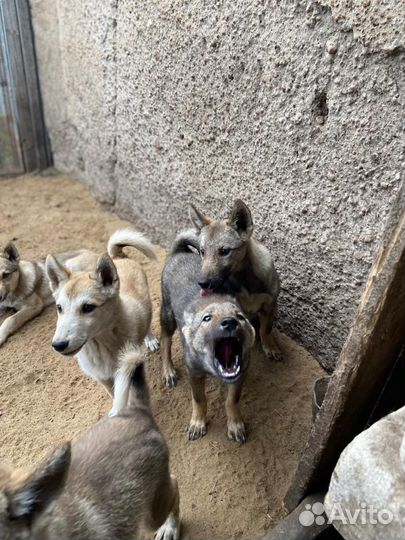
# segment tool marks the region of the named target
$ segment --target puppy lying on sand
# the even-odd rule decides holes
[[[78,439],[59,448],[29,475],[0,466],[0,539],[5,540],[113,540],[136,539],[140,525],[157,531],[155,540],[177,540],[179,535],[179,495],[176,479],[169,474],[169,455],[167,447],[150,411],[148,389],[145,381],[143,359],[139,351],[133,348],[122,355],[122,369],[128,372],[131,383],[129,400],[114,418],[105,417]]]
[[[196,280],[201,268],[201,259],[198,253],[198,240],[195,234],[187,232],[179,235],[175,241],[163,271],[162,278],[161,333],[161,343],[163,367],[163,378],[167,386],[175,386],[177,378],[171,357],[171,340],[174,332],[178,327],[184,350],[184,357],[192,391],[192,416],[188,431],[189,440],[197,439],[205,435],[207,405],[204,387],[206,374],[211,375],[229,385],[226,407],[228,430],[228,438],[240,442],[246,442],[246,431],[239,408],[239,404],[244,376],[249,362],[250,350],[254,343],[255,331],[233,297],[224,295],[213,294],[203,297],[199,295],[200,288]]]
[[[45,307],[53,303],[53,298],[45,272],[45,261],[30,261],[20,260],[19,252],[13,243],[9,242],[0,254],[0,310],[11,309],[15,312],[4,320],[0,327],[0,346],[26,322],[40,314]],[[85,250],[79,250],[64,253],[57,255],[59,261],[70,267],[74,267],[78,260],[91,257],[92,253]]]
[[[158,342],[150,333],[152,309],[147,280],[145,273],[138,263],[126,257],[122,250],[125,246],[131,246],[139,250],[151,259],[157,260],[157,256],[152,244],[141,233],[131,230],[118,230],[111,237],[108,243],[108,253],[99,257],[95,263],[90,265],[83,264],[80,271],[72,271],[50,254],[46,260],[46,271],[57,307],[58,317],[56,329],[52,343],[53,348],[64,356],[75,356],[82,370],[89,376],[101,383],[112,397],[113,386],[124,385],[121,395],[128,395],[130,383],[117,372],[119,351],[128,344],[139,345],[145,340],[151,350],[157,350]],[[112,415],[122,406],[117,397],[114,401]]]

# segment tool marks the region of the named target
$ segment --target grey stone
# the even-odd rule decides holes
[[[325,500],[325,511],[339,533],[347,540],[370,540],[374,539],[395,540],[402,540],[405,535],[405,406],[374,424],[355,438],[342,453],[334,470]],[[356,519],[354,523],[343,522],[342,517],[348,522],[350,516]],[[360,512],[356,518],[356,511]]]
[[[369,26],[359,7],[349,9],[343,0],[315,2],[247,0],[243,2],[212,3],[201,0],[180,0],[135,2],[131,0],[31,0],[40,76],[46,116],[56,167],[79,178],[93,189],[99,199],[110,204],[116,212],[151,230],[155,239],[167,246],[179,229],[188,226],[187,205],[190,200],[212,215],[225,216],[234,199],[240,196],[251,207],[256,225],[256,235],[272,250],[282,281],[278,326],[309,349],[328,369],[332,369],[347,335],[361,292],[350,285],[354,280],[365,281],[399,182],[395,176],[404,159],[403,104],[405,98],[404,55],[399,48],[389,56],[382,50],[397,39],[400,26],[401,0],[392,0],[392,18],[387,25]],[[373,237],[361,259],[353,258],[353,243],[366,229]],[[324,53],[332,39],[340,45],[332,56]],[[372,0],[373,19],[385,9]],[[320,240],[328,232],[328,252],[322,250]]]

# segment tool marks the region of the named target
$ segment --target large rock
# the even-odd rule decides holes
[[[334,526],[346,540],[403,540],[405,536],[405,406],[374,424],[355,438],[342,453],[333,473],[325,501],[325,509]],[[356,517],[356,512],[360,512],[353,523],[348,523],[350,516]]]

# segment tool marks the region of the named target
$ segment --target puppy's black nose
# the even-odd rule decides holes
[[[67,341],[58,341],[52,342],[52,346],[57,352],[61,352],[65,350],[68,347],[69,341],[65,340]]]
[[[205,290],[206,289],[210,289],[211,287],[211,280],[206,280],[204,281],[199,281],[198,283],[201,288]]]
[[[221,322],[221,327],[225,329],[230,331],[235,329],[237,325],[237,321],[235,318],[229,317],[224,319]]]

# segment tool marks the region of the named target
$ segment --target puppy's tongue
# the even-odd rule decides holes
[[[200,292],[200,296],[204,297],[207,296],[208,296],[213,293],[213,289],[201,289]]]

